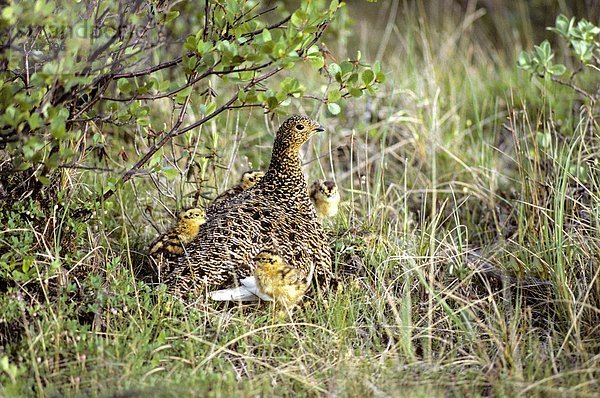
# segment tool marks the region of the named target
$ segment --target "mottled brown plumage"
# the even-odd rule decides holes
[[[262,171],[256,170],[248,170],[243,173],[240,179],[239,183],[228,189],[216,197],[211,203],[206,211],[210,214],[215,210],[216,210],[216,206],[222,207],[227,202],[244,191],[250,189],[266,174]]]
[[[185,255],[178,259],[176,269],[166,280],[171,293],[182,294],[192,291],[199,295],[205,291],[237,284],[239,280],[254,273],[254,257],[263,249],[273,249],[279,252],[288,265],[307,273],[314,267],[316,280],[321,287],[327,288],[332,278],[330,251],[327,238],[308,195],[308,189],[302,170],[298,152],[302,144],[322,129],[317,123],[305,117],[293,116],[284,122],[276,134],[270,165],[264,176],[253,188],[243,192],[227,202],[227,206],[217,209],[202,226],[198,238],[191,242]]]
[[[165,275],[172,271],[171,264],[185,252],[185,246],[197,236],[201,225],[206,222],[206,214],[203,209],[193,208],[184,211],[179,215],[177,224],[169,230],[156,238],[149,247],[148,254],[151,260],[153,269],[152,275],[160,282]]]
[[[328,181],[317,180],[310,186],[309,195],[319,217],[321,218],[334,217],[337,213],[340,200],[339,192],[337,186],[334,181],[326,180]]]

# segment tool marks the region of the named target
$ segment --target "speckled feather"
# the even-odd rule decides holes
[[[185,245],[194,239],[198,234],[200,226],[206,221],[206,214],[203,209],[194,208],[183,211],[179,216],[177,225],[155,239],[149,246],[148,254],[152,262],[151,266],[154,268],[151,272],[159,282],[163,277],[172,271],[177,258],[184,254],[185,250]]]
[[[253,259],[262,249],[273,249],[282,254],[284,262],[307,273],[314,264],[315,270],[315,279],[323,289],[327,289],[333,278],[328,240],[308,195],[308,189],[302,170],[298,152],[301,145],[317,132],[322,130],[317,123],[305,117],[293,116],[283,123],[276,135],[270,166],[264,177],[253,187],[229,201],[227,206],[216,209],[202,226],[198,236],[187,248],[187,254],[178,259],[176,269],[166,280],[170,293],[184,294],[192,290],[198,294],[205,290],[235,285],[239,279],[252,275],[254,271]]]
[[[228,201],[229,201],[244,191],[249,189],[255,185],[264,175],[264,172],[256,170],[248,170],[241,175],[239,183],[226,190],[215,198],[210,204],[207,209],[207,213],[211,214],[219,208],[226,206]]]

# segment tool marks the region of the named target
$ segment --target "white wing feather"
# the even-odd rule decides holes
[[[257,301],[260,299],[266,301],[273,301],[272,297],[260,292],[257,286],[255,277],[251,276],[240,280],[241,286],[238,287],[209,292],[209,297],[216,301]]]

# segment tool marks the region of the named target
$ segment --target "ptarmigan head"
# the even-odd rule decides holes
[[[275,142],[276,147],[285,148],[294,151],[298,151],[302,145],[318,132],[324,131],[324,128],[318,123],[305,116],[294,115],[287,119],[281,126],[277,132]]]

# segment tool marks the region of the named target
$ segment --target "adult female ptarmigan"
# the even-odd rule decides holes
[[[314,266],[314,280],[321,289],[326,290],[334,278],[331,268],[331,256],[327,238],[308,195],[307,184],[302,171],[299,153],[300,147],[315,134],[324,130],[319,124],[306,117],[292,116],[283,123],[276,134],[270,165],[265,174],[256,185],[226,202],[226,206],[219,206],[201,227],[198,237],[186,247],[186,254],[178,259],[175,269],[165,280],[170,292],[177,295],[200,294],[219,288],[238,285],[240,279],[253,275],[255,266],[254,259],[257,254],[267,248],[280,253],[285,263],[308,274]]]

